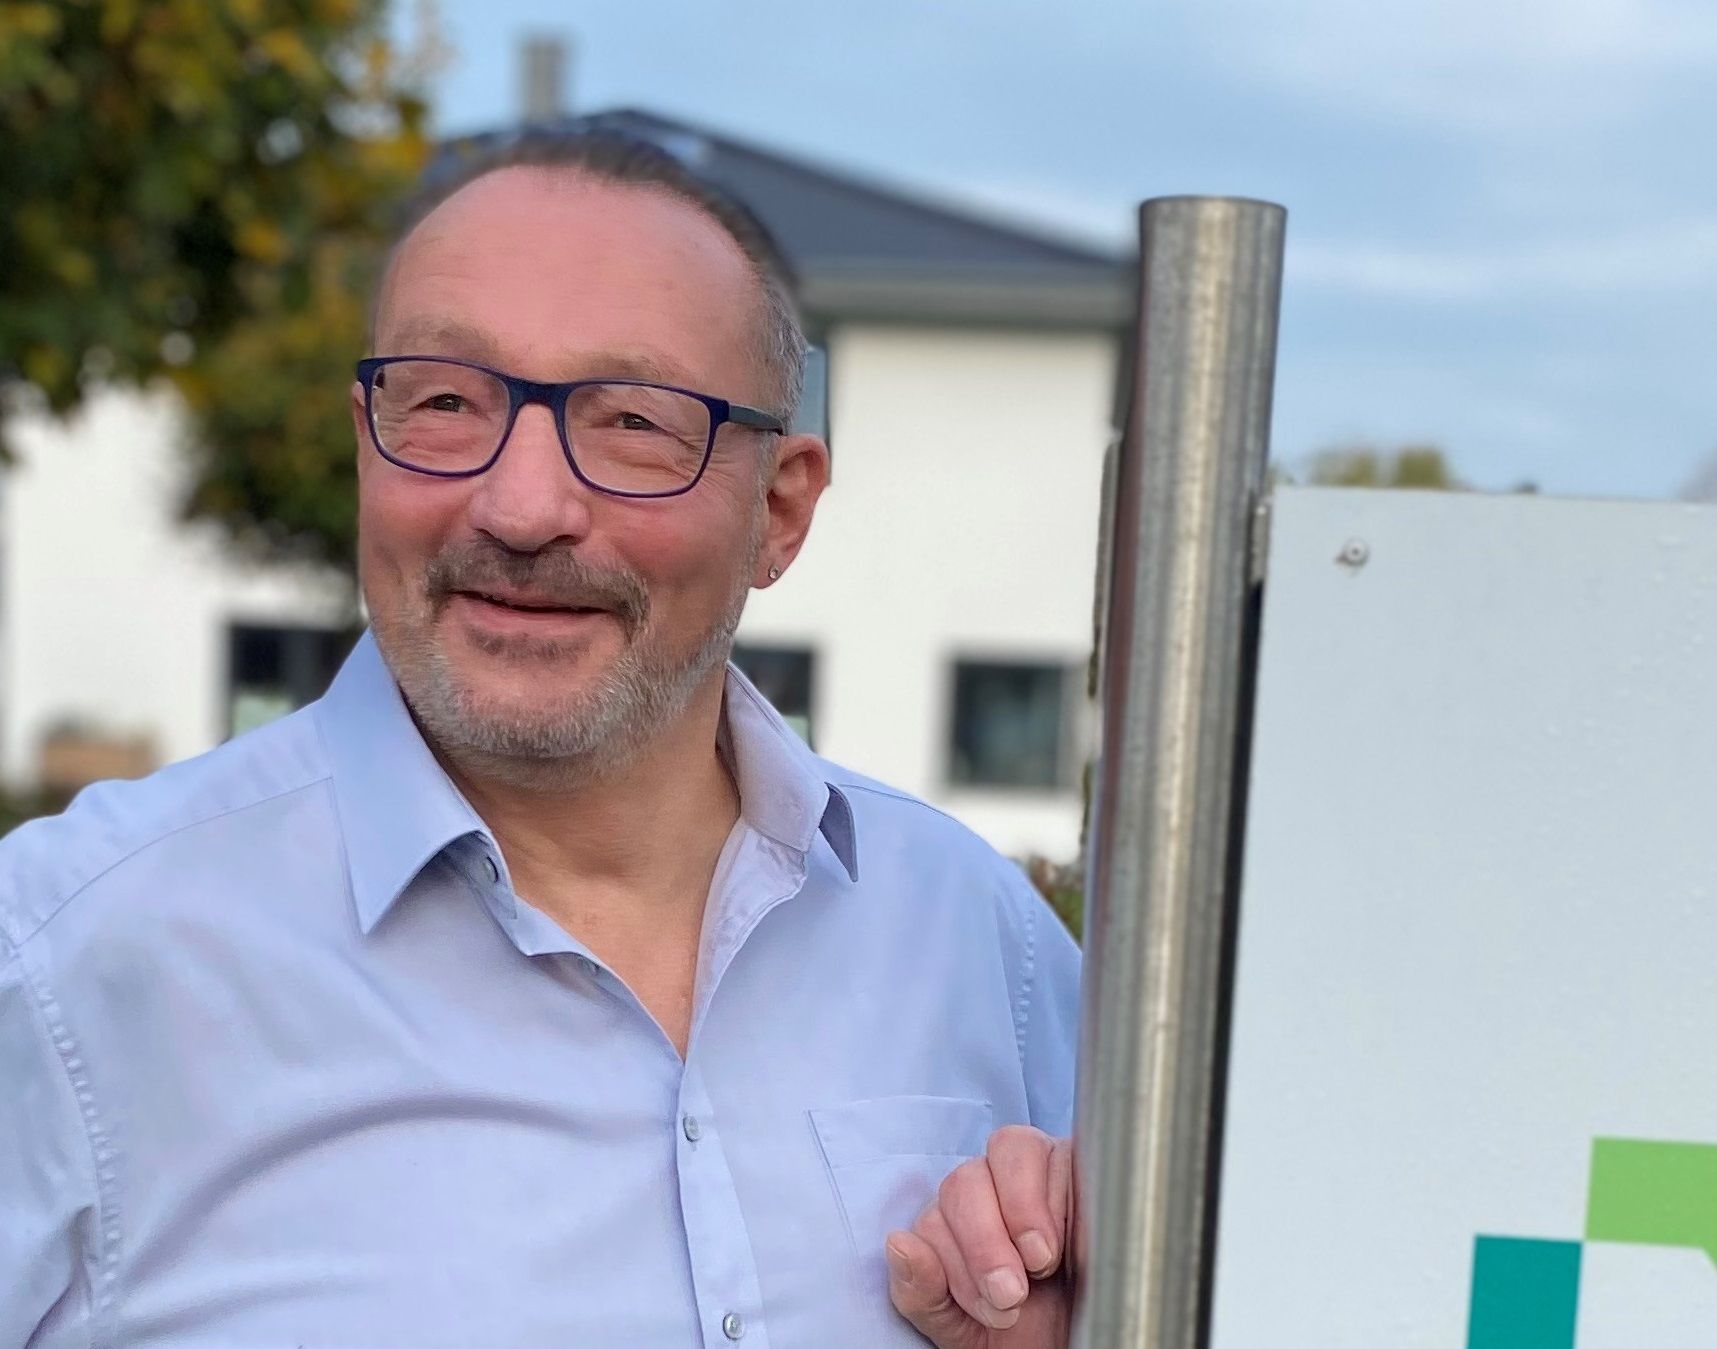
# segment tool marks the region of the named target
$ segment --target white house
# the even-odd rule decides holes
[[[1129,289],[1127,260],[983,220],[660,117],[622,111],[564,122],[618,127],[660,143],[747,201],[776,233],[800,274],[808,330],[828,355],[828,420],[835,472],[806,552],[782,584],[754,597],[742,627],[739,660],[825,754],[935,801],[1009,852],[1069,860],[1078,849],[1101,457],[1109,436]],[[183,757],[317,694],[349,641],[339,584],[309,572],[239,565],[209,531],[176,522],[180,486],[179,411],[170,397],[107,393],[64,427],[25,416],[12,427],[22,455],[0,488],[0,774],[14,791]],[[479,143],[542,130],[537,126],[472,139]]]

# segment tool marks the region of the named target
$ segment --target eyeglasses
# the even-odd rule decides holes
[[[689,491],[701,478],[711,458],[720,426],[726,423],[768,433],[785,433],[785,424],[770,413],[678,387],[645,381],[618,379],[546,383],[525,380],[476,363],[444,357],[392,356],[368,358],[357,363],[371,435],[381,456],[400,467],[435,477],[456,478],[480,475],[498,460],[522,406],[539,402],[553,412],[566,460],[578,479],[595,490],[621,497],[669,497]]]

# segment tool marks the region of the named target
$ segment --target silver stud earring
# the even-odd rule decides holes
[[[771,565],[768,570],[768,576],[771,581],[778,580],[782,574],[781,569],[777,566]]]

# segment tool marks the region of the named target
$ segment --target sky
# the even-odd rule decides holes
[[[1558,495],[1675,496],[1717,455],[1717,9],[1715,0],[744,0],[630,0],[602,5],[550,0],[435,0],[445,57],[431,85],[439,131],[454,133],[502,124],[518,113],[518,46],[528,33],[558,34],[574,45],[568,92],[575,111],[645,108],[1002,218],[1096,243],[1131,246],[1137,203],[1158,194],[1236,194],[1282,202],[1290,213],[1273,442],[1276,457],[1291,464],[1327,447],[1437,444],[1469,483],[1503,491],[1527,481]],[[396,0],[402,34],[420,31],[410,0]]]

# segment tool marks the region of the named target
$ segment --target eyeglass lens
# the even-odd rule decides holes
[[[654,386],[614,383],[585,385],[572,391],[565,412],[565,432],[579,470],[595,485],[622,493],[668,492],[688,485],[700,471],[710,436],[710,409],[696,398]],[[480,468],[494,456],[506,432],[510,406],[507,386],[493,374],[461,365],[431,361],[390,362],[376,372],[371,397],[372,426],[380,447],[389,457],[409,467],[440,473],[458,473]]]

